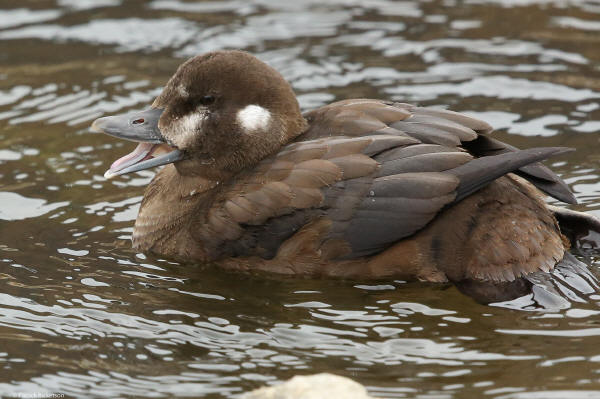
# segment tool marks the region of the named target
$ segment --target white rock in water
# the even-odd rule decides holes
[[[373,399],[362,385],[348,378],[326,373],[305,376],[296,376],[285,382],[279,385],[271,387],[263,387],[242,395],[241,399],[348,399]]]

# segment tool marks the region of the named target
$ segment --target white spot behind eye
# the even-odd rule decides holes
[[[271,118],[270,112],[266,109],[260,106],[256,105],[249,105],[239,111],[238,112],[236,117],[239,124],[246,130],[250,131],[259,130],[263,130],[267,128],[270,122]]]

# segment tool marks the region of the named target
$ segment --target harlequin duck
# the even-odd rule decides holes
[[[183,261],[210,262],[229,269],[276,272],[291,275],[338,277],[352,279],[393,279],[451,282],[481,302],[510,299],[527,291],[531,274],[551,271],[569,249],[569,241],[562,233],[554,213],[542,199],[540,190],[569,204],[577,201],[565,183],[539,161],[569,151],[564,148],[538,148],[521,150],[492,138],[489,124],[460,113],[381,100],[355,99],[336,102],[302,114],[292,88],[277,71],[244,51],[217,51],[192,58],[181,65],[148,110],[96,119],[91,130],[140,143],[133,152],[114,162],[104,176],[108,178],[164,164],[145,191],[133,234],[134,248]]]

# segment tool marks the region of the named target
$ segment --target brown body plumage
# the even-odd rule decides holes
[[[412,105],[364,99],[337,102],[301,115],[290,87],[278,73],[245,52],[227,51],[196,57],[183,64],[154,103],[152,112],[160,112],[153,143],[166,142],[176,161],[165,166],[148,186],[134,227],[133,242],[136,249],[186,261],[212,262],[231,269],[268,271],[285,274],[370,279],[398,278],[438,282],[452,281],[477,298],[485,301],[505,299],[527,288],[523,276],[540,271],[550,271],[563,256],[569,244],[536,187],[560,199],[573,203],[574,197],[564,183],[538,161],[564,151],[558,147],[520,151],[488,136],[492,129],[485,122],[450,111],[416,107]],[[120,137],[128,129],[114,127],[108,117],[95,121],[95,128]],[[123,168],[109,171],[114,175],[145,167],[123,161]]]

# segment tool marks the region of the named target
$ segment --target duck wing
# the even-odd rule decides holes
[[[476,157],[482,157],[518,151],[520,149],[488,136],[493,130],[491,126],[485,122],[466,115],[448,110],[420,107],[409,104],[367,99],[356,99],[337,102],[306,113],[305,117],[312,123],[310,129],[301,137],[306,138],[324,137],[332,134],[337,135],[359,136],[367,134],[380,134],[407,135],[418,139],[423,143],[462,147]],[[571,204],[576,204],[577,200],[565,182],[547,167],[537,161],[517,169],[515,173],[529,181],[542,191],[559,200]]]
[[[327,227],[319,231],[317,240],[331,259],[351,259],[375,254],[422,229],[444,208],[464,198],[505,174],[565,151],[561,148],[532,149],[476,158],[459,145],[464,141],[477,139],[479,132],[488,131],[489,125],[470,117],[446,111],[449,119],[433,116],[428,119],[426,109],[410,121],[415,114],[406,106],[397,106],[370,100],[351,100],[321,108],[306,118],[313,124],[297,141],[286,146],[277,154],[263,161],[254,169],[237,178],[213,204],[200,228],[194,230],[212,257],[257,255],[267,259],[273,258],[281,249],[284,242],[295,234],[311,230],[303,228],[318,220],[326,222]]]

